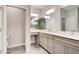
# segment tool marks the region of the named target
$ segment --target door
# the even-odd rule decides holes
[[[54,53],[57,54],[64,54],[65,52],[64,47],[64,43],[56,40],[54,40]]]
[[[25,45],[25,21],[26,23],[25,19],[26,21],[26,17],[25,13],[26,13],[25,9],[18,8],[10,6],[7,6],[7,32],[8,40],[7,38],[8,44],[8,48],[16,47]]]
[[[57,54],[64,54],[65,53],[65,49],[63,48],[65,48],[65,44],[61,41],[58,41],[63,39],[63,38],[56,36],[54,36],[54,53]]]
[[[39,40],[40,44],[43,48],[47,49],[47,34],[41,33],[40,32],[40,36]]]

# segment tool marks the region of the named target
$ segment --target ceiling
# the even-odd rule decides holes
[[[42,9],[47,5],[31,5],[31,7],[38,8],[38,9]]]
[[[31,7],[35,8],[42,9],[48,5],[31,5]],[[63,8],[65,8],[65,7],[69,8],[68,5],[59,5]],[[69,5],[72,6],[73,8],[73,5]],[[51,4],[51,6],[52,6],[52,5]],[[55,4],[55,6],[56,6],[56,5]],[[58,5],[57,4],[57,6],[58,6]]]

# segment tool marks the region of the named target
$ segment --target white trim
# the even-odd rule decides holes
[[[22,46],[26,44],[23,43],[19,43],[21,44],[17,44],[8,46],[8,48],[12,48]]]
[[[28,5],[28,9],[26,11],[26,30],[25,28],[26,32],[26,35],[25,33],[26,37],[25,36],[26,39],[26,53],[31,53],[31,45],[30,32],[30,25],[31,21],[30,16],[30,5]]]
[[[6,6],[2,6],[2,10],[3,8],[2,13],[2,21],[3,19],[2,24],[2,28],[3,26],[2,31],[2,47],[1,50],[2,48],[1,52],[2,54],[6,54],[7,52],[7,43],[6,45],[7,41],[6,39],[7,29],[7,13]]]

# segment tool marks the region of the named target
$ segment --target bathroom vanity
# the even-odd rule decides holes
[[[39,32],[38,33],[38,35],[37,33],[38,37],[37,41],[38,39],[38,44],[42,46],[45,50],[52,54],[79,54],[79,33],[75,33],[74,31],[74,34],[72,34],[69,32],[59,31],[61,32],[51,32],[44,30],[40,30],[34,32]],[[31,33],[35,33],[33,32],[35,31],[31,31]]]

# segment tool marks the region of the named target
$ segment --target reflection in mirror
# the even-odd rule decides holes
[[[50,6],[49,4],[48,6],[40,10],[41,9],[38,10],[37,8],[38,12],[37,12],[35,8],[35,10],[31,10],[31,14],[32,12],[31,17],[32,15],[31,20],[31,28],[42,29],[40,28],[45,29],[51,31],[63,31],[74,32],[78,32],[79,30],[79,16],[78,18],[79,14],[79,6],[77,5],[78,6],[74,5],[70,5],[64,6],[63,4],[63,7],[59,6],[50,5],[52,6]],[[46,20],[42,21],[44,20],[38,21],[37,22],[38,18],[39,18],[42,17],[46,18]],[[40,26],[39,24],[40,21]]]
[[[78,32],[79,30],[79,16],[78,18],[79,14],[79,6],[66,6],[68,7],[61,8],[60,12],[62,13],[60,13],[61,17],[61,24],[62,28],[61,26],[62,30],[63,31],[67,31],[74,32]]]
[[[65,31],[65,18],[63,17],[61,18],[62,24],[62,31]]]
[[[38,19],[35,17],[31,17],[31,28],[37,28],[37,26],[38,22],[36,20]]]
[[[31,17],[31,28],[38,29],[45,29],[46,27],[46,18],[42,17],[38,18],[36,17]]]

